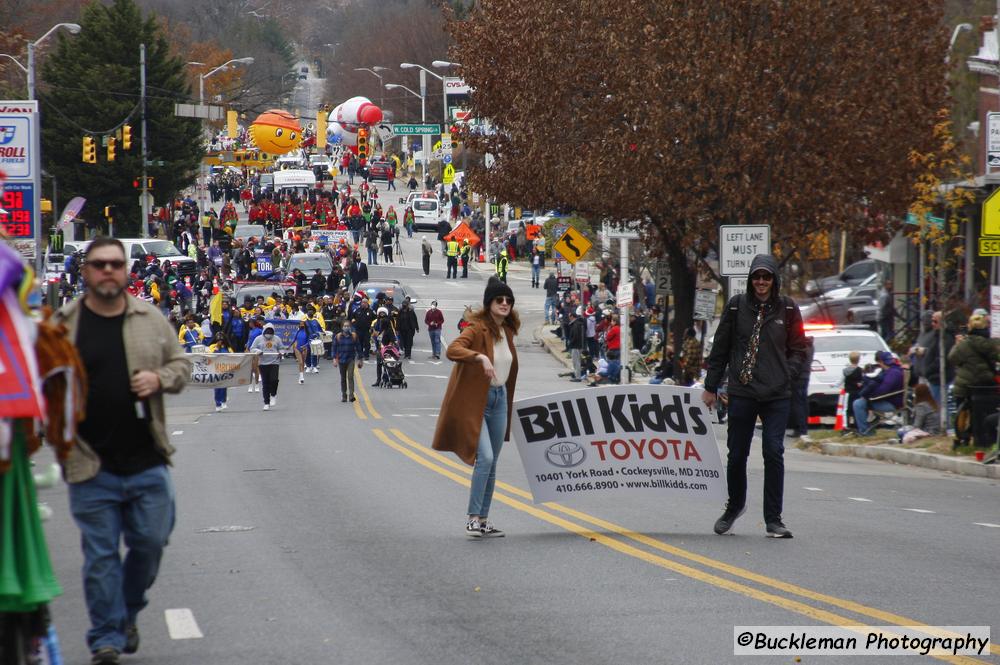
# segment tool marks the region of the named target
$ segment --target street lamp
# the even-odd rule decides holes
[[[253,57],[244,57],[230,60],[204,74],[199,74],[199,106],[204,106],[204,83],[205,79],[220,71],[237,64],[251,65],[255,62]],[[207,188],[205,162],[203,157],[199,171],[199,185],[198,190],[199,206],[199,214],[204,215],[206,210],[205,201],[205,191]],[[205,66],[203,63],[191,62],[189,64],[200,66]]]
[[[55,31],[60,28],[65,28],[72,34],[79,34],[81,30],[81,25],[74,23],[58,23],[50,28],[45,34],[33,42],[29,42],[27,46],[27,66],[26,71],[27,75],[28,95],[29,100],[35,99],[35,47],[51,35]]]
[[[961,23],[956,25],[953,31],[945,58],[945,64],[950,64],[950,54],[959,34],[963,31],[971,31],[975,28],[969,23]]]
[[[407,69],[418,68],[421,72],[421,89],[425,91],[426,85],[426,74],[433,76],[442,82],[443,116],[443,120],[442,131],[445,131],[449,124],[447,106],[447,92],[445,84],[445,80],[443,76],[439,75],[420,65],[412,63],[401,63],[400,68]]]
[[[365,71],[370,73],[379,79],[380,84],[384,84],[383,77],[377,72],[382,71],[388,71],[388,68],[379,66],[374,66],[370,68],[362,67],[353,69],[356,71]],[[380,86],[380,107],[384,108],[384,95]]]
[[[227,69],[229,65],[240,64],[251,65],[255,62],[253,57],[246,57],[242,58],[232,59],[204,74],[199,75],[199,102],[202,106],[204,103],[204,80],[209,77],[218,72]]]
[[[404,90],[414,96],[418,97],[421,101],[421,122],[426,123],[426,79],[422,77],[421,93],[418,93],[407,87],[399,84],[384,84],[384,87],[389,90],[400,89]],[[422,179],[426,179],[428,171],[429,153],[429,135],[425,134],[422,137]]]

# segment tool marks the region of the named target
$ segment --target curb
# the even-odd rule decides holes
[[[928,468],[963,475],[996,479],[1000,479],[1000,465],[988,465],[975,461],[884,445],[866,445],[845,443],[819,442],[818,446],[823,455],[845,455],[862,458],[872,459]]]
[[[546,337],[548,332],[545,324],[541,324],[534,329],[534,337],[547,351],[551,355],[559,361],[569,369],[573,369],[572,361],[561,352],[557,346]],[[559,343],[562,341],[556,338]]]

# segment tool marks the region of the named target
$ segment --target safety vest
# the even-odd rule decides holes
[[[508,261],[507,257],[501,256],[498,260],[496,266],[496,274],[502,277],[507,274]]]
[[[447,256],[452,257],[457,257],[459,250],[459,246],[458,242],[454,240],[450,240],[447,244]]]

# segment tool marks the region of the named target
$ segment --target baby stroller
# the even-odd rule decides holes
[[[400,351],[396,344],[384,344],[381,349],[381,353],[382,371],[379,386],[389,388],[396,387],[407,388]]]

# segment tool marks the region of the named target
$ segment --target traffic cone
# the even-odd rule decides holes
[[[845,389],[841,389],[838,400],[834,427],[834,431],[842,431],[845,427],[846,395]]]

